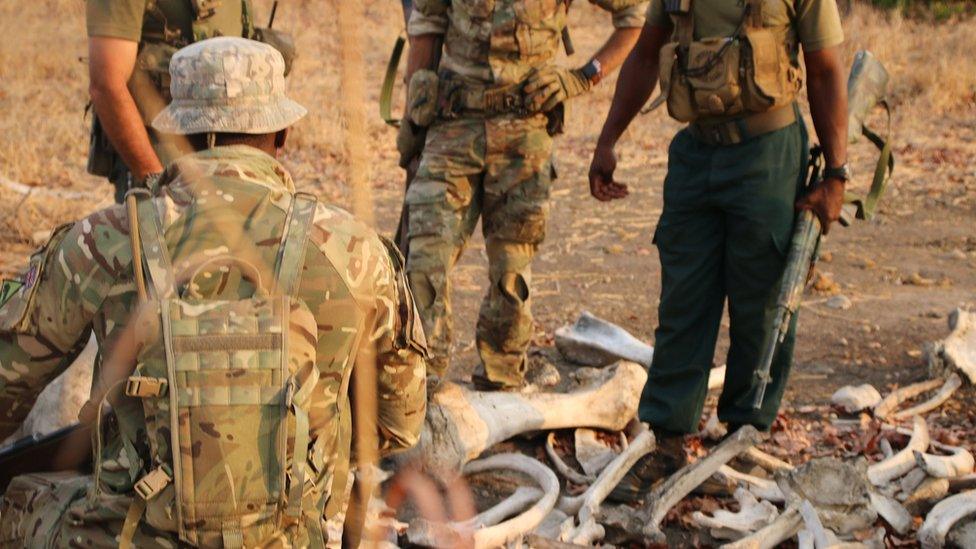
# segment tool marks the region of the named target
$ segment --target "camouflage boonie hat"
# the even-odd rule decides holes
[[[174,134],[219,133],[238,133],[255,134],[272,133],[288,127],[303,117],[307,112],[305,108],[285,96],[284,61],[280,53],[270,45],[238,37],[218,37],[195,43],[177,51],[170,62],[172,102],[153,120],[152,127],[162,132]]]

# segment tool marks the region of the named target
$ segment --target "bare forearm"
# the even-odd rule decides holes
[[[129,168],[135,178],[140,179],[151,173],[160,172],[163,167],[151,144],[149,136],[134,100],[126,87],[93,86],[91,90],[92,104],[106,133],[115,149]]]
[[[666,39],[668,31],[661,27],[644,27],[636,46],[630,52],[623,64],[616,86],[612,102],[598,142],[598,146],[612,148],[652,94],[657,81],[660,49]]]
[[[847,92],[844,71],[839,59],[839,54],[834,47],[828,50],[813,52],[806,55],[808,74],[807,87],[812,119],[820,143],[823,148],[827,166],[836,167],[847,162],[847,127],[848,119]]]
[[[441,35],[433,34],[423,34],[425,35],[411,36],[409,39],[409,50],[405,78],[408,83],[415,72],[423,69],[436,70],[439,64],[443,37]]]
[[[616,70],[622,64],[637,42],[640,35],[640,28],[617,28],[613,33],[593,57],[594,59],[598,60],[602,68],[602,76],[606,76]]]

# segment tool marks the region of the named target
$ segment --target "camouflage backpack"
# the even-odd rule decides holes
[[[303,493],[315,490],[307,459],[310,440],[308,414],[312,394],[319,376],[316,364],[317,322],[305,302],[296,296],[303,267],[310,227],[317,206],[314,196],[300,193],[293,198],[285,223],[271,287],[265,287],[258,269],[237,257],[225,254],[204,260],[182,281],[177,280],[171,267],[161,223],[149,195],[140,193],[138,211],[140,239],[149,287],[149,303],[159,330],[147,337],[124,393],[142,400],[151,459],[144,469],[151,471],[135,484],[134,506],[145,505],[145,521],[159,529],[178,533],[182,541],[200,547],[250,547],[281,538],[292,540],[309,535],[311,546],[321,545],[320,515],[308,498],[303,514]],[[253,297],[236,300],[203,299],[195,289],[194,278],[209,269],[222,273],[234,268],[256,288]],[[185,295],[178,295],[179,282],[185,283]]]

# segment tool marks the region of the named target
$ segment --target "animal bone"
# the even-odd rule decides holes
[[[703,433],[708,440],[719,440],[727,434],[727,428],[718,418],[717,412],[713,411],[702,430],[702,435]]]
[[[584,475],[578,472],[566,463],[558,454],[554,447],[555,435],[555,431],[551,431],[548,435],[546,441],[545,448],[547,455],[555,468],[560,474],[568,480],[578,485],[589,485],[595,480],[595,476]]]
[[[705,457],[694,463],[687,465],[652,491],[643,509],[648,521],[643,530],[643,535],[654,543],[664,543],[666,539],[659,525],[669,509],[717,471],[723,465],[750,447],[758,443],[761,437],[755,428],[747,425],[741,428],[717,446]]]
[[[524,394],[505,392],[482,392],[472,391],[452,383],[444,383],[430,401],[424,427],[419,442],[413,449],[397,456],[398,463],[416,462],[427,469],[441,471],[457,471],[467,462],[479,456],[485,449],[521,433],[577,427],[589,427],[615,431],[623,429],[635,415],[640,394],[646,379],[646,372],[639,364],[623,361],[605,371],[603,384],[586,386],[569,393],[542,393]]]
[[[902,503],[910,513],[915,516],[923,514],[948,495],[950,486],[949,479],[929,477]]]
[[[879,447],[883,454],[885,458],[891,458],[894,454],[893,448],[891,446],[890,442],[886,439],[882,439],[879,443]]]
[[[914,456],[918,466],[930,476],[938,478],[948,478],[959,477],[973,472],[976,461],[971,453],[963,447],[949,448],[953,455],[943,456],[914,451]]]
[[[939,390],[939,391],[926,401],[908,409],[899,411],[891,415],[891,419],[898,420],[917,415],[921,415],[937,408],[950,398],[955,391],[961,386],[962,380],[957,374],[953,373],[945,382]]]
[[[846,412],[853,414],[876,406],[881,402],[882,397],[875,387],[869,384],[863,384],[858,386],[846,386],[839,389],[832,395],[831,400],[832,403]]]
[[[813,535],[810,531],[806,529],[801,529],[797,534],[797,541],[798,549],[815,549]]]
[[[756,447],[752,447],[740,455],[740,459],[762,468],[769,472],[777,472],[781,471],[788,472],[796,469],[791,464],[764,452]]]
[[[709,391],[723,387],[727,368],[726,364],[719,367],[710,369],[707,387]]]
[[[722,509],[715,511],[712,516],[708,516],[698,510],[692,514],[692,520],[698,527],[711,529],[712,536],[721,539],[738,539],[770,524],[778,515],[778,510],[771,502],[759,500],[746,489],[740,488],[735,491],[734,496],[740,507],[739,512],[735,513]]]
[[[799,507],[799,512],[802,518],[807,531],[812,535],[815,549],[826,549],[832,545],[830,536],[821,522],[816,510],[808,500],[803,500]]]
[[[598,437],[597,432],[591,429],[575,429],[574,436],[574,444],[577,460],[588,477],[595,477],[612,461],[617,454],[612,447]]]
[[[872,505],[879,515],[899,534],[904,534],[911,528],[913,521],[913,517],[900,503],[893,499],[883,495],[871,491],[870,496]]]
[[[929,513],[918,533],[918,538],[923,548],[927,549],[934,548],[940,548],[944,546],[946,536],[954,524],[965,517],[976,512],[976,491],[968,491],[950,497],[936,504]]]
[[[907,495],[912,493],[928,476],[926,472],[921,469],[916,467],[901,478],[898,485],[901,491],[902,492]]]
[[[531,505],[539,501],[543,495],[542,491],[535,487],[519,486],[511,495],[491,508],[464,522],[463,524],[473,530],[495,525],[512,516],[523,511]]]
[[[937,378],[912,384],[893,391],[874,407],[874,415],[881,420],[889,416],[901,403],[913,398],[926,392],[935,389],[944,383],[942,379]]]
[[[608,365],[620,359],[636,362],[649,369],[653,355],[653,348],[635,337],[623,328],[584,311],[574,325],[561,327],[555,331],[555,344],[560,353],[569,360],[580,364],[599,367]]]
[[[950,487],[950,491],[954,493],[957,492],[976,489],[976,474],[969,474],[964,476],[949,479]]]
[[[870,485],[865,476],[864,470],[855,463],[834,458],[828,457],[813,459],[789,473],[777,475],[777,483],[784,494],[788,503],[798,506],[806,499],[817,509],[821,522],[828,528],[841,534],[847,534],[867,528],[876,522],[877,514],[871,505],[869,496]]]
[[[929,370],[935,375],[943,375],[947,371],[957,370],[963,372],[971,383],[976,383],[976,313],[962,309],[957,309],[950,314],[948,319],[951,332],[945,339],[934,344],[929,353]]]
[[[734,485],[745,485],[750,492],[761,499],[776,503],[780,503],[785,501],[785,496],[779,487],[774,481],[746,474],[738,471],[727,465],[724,465],[712,476],[721,482],[730,483]]]
[[[803,520],[796,506],[788,506],[771,524],[760,530],[735,542],[723,545],[720,549],[773,549],[783,542],[793,537],[801,528]]]
[[[929,447],[930,439],[927,424],[923,418],[916,416],[914,421],[913,432],[907,446],[893,456],[870,466],[867,472],[869,481],[876,486],[881,486],[896,478],[909,472],[915,465],[913,451],[923,451]]]

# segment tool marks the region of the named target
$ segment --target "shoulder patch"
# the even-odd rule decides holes
[[[32,333],[31,318],[30,313],[33,307],[36,290],[44,275],[45,270],[50,262],[50,255],[57,250],[67,234],[74,224],[70,223],[56,227],[47,243],[31,256],[29,265],[22,275],[16,279],[5,279],[0,286],[0,331],[4,332],[27,333]]]

